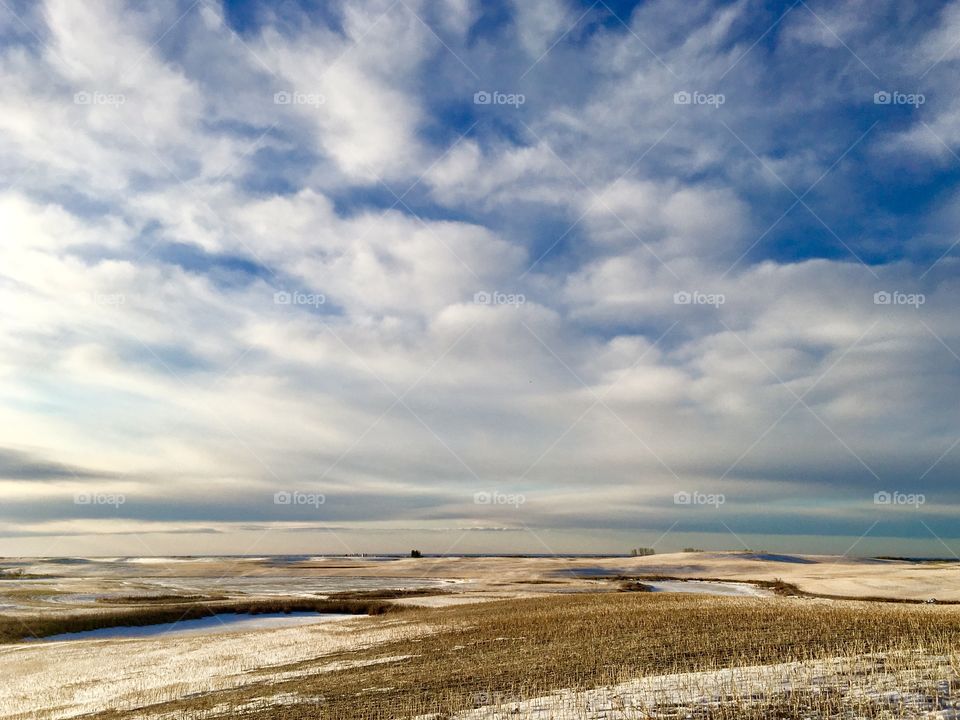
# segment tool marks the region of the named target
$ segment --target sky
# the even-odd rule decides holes
[[[626,552],[635,547],[956,556],[960,502],[960,234],[960,2],[575,0],[188,0],[159,3],[2,0],[0,4],[0,555],[394,552]]]

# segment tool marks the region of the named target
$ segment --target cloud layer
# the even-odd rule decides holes
[[[331,3],[323,13],[297,4],[186,2],[158,6],[50,0],[0,9],[0,219],[0,530],[3,552],[64,553],[65,538],[99,538],[95,547],[121,553],[127,533],[148,533],[147,550],[246,552],[267,531],[274,550],[302,549],[304,531],[336,534],[332,552],[419,540],[439,552],[458,544],[548,552],[591,543],[590,550],[625,550],[633,540],[719,532],[716,542],[735,548],[742,537],[832,536],[840,553],[862,534],[949,539],[957,493],[960,368],[957,237],[960,117],[956,37],[960,3],[677,3],[385,1]],[[923,505],[882,501],[881,491],[924,496]],[[511,532],[510,540],[474,540],[493,528]],[[169,539],[194,532],[189,547]]]

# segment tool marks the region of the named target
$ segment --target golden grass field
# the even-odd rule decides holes
[[[123,621],[135,624],[190,609],[194,617],[219,607],[241,609],[236,600],[157,597],[118,599],[113,607],[83,613],[0,618],[8,645],[0,645],[0,674],[8,678],[0,690],[0,718],[67,718],[181,720],[207,718],[352,719],[423,718],[621,720],[636,718],[960,718],[960,605],[844,600],[800,596],[732,597],[664,592],[623,592],[635,584],[621,579],[553,581],[542,576],[503,575],[450,592],[413,591],[395,598],[357,593],[320,602],[289,599],[259,600],[262,610],[313,607],[375,613],[327,624],[213,637],[94,640],[26,644],[17,642],[18,625],[46,622],[51,632],[80,621],[86,627]]]
[[[533,717],[513,711],[519,702],[547,696],[556,691],[615,686],[636,679],[732,668],[801,663],[789,670],[797,685],[785,692],[778,680],[764,684],[728,682],[714,700],[697,709],[697,718],[913,717],[917,702],[896,702],[851,691],[854,682],[865,691],[882,682],[906,696],[924,696],[923,706],[952,703],[960,657],[960,610],[950,607],[778,598],[729,598],[678,594],[596,593],[502,601],[454,607],[420,609],[368,619],[369,624],[392,629],[382,640],[269,669],[269,677],[238,687],[159,704],[146,710],[112,711],[92,715],[98,719],[146,717],[189,718],[372,718],[452,717],[484,705],[500,706],[504,717]],[[623,707],[621,717],[680,717],[676,702],[664,697],[660,714],[654,714],[656,695],[644,709]],[[824,677],[822,662],[833,663],[843,657],[846,669],[833,669],[835,687],[814,684],[814,677]],[[574,702],[563,717],[597,717]]]
[[[924,705],[952,703],[960,654],[960,611],[953,608],[778,598],[749,599],[672,594],[606,593],[569,595],[416,610],[369,620],[394,629],[391,639],[273,668],[269,678],[240,687],[159,704],[148,711],[99,713],[95,718],[169,717],[174,718],[369,718],[452,717],[484,705],[500,706],[504,717],[525,717],[514,710],[520,701],[546,696],[557,690],[585,690],[616,685],[639,678],[712,670],[800,662],[790,675],[810,682],[789,689],[745,683],[741,693],[732,681],[717,700],[699,708],[695,718],[913,717],[918,705],[849,692],[853,681],[869,691],[875,678],[909,696],[924,696]],[[645,708],[621,708],[624,717],[683,717],[670,701],[654,715],[655,699]],[[818,663],[835,661],[846,658],[847,672],[836,672],[835,687],[817,686],[812,679],[824,674]],[[585,708],[563,717],[596,717]]]

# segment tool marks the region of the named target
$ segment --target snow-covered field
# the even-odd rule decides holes
[[[129,710],[194,694],[293,677],[297,672],[278,670],[280,666],[319,659],[331,653],[382,642],[427,630],[394,621],[378,619],[375,626],[367,616],[337,621],[272,630],[135,639],[86,640],[48,643],[24,643],[0,647],[0,719],[49,720],[74,717],[106,708]],[[303,671],[312,673],[344,667],[344,663],[329,663]]]
[[[617,591],[620,576],[671,576],[678,579],[643,581],[656,591],[764,598],[772,593],[746,581],[784,578],[811,589],[917,597],[960,598],[958,565],[738,553],[680,553],[649,558],[433,558],[378,561],[336,558],[150,559],[114,559],[25,562],[18,567],[34,577],[4,579],[0,588],[0,605],[8,605],[4,613],[98,612],[105,597],[180,594],[226,595],[245,598],[317,596],[335,590],[427,587],[453,591],[449,594],[404,597],[400,603],[433,607],[569,593]],[[220,621],[205,621],[193,632],[152,637],[122,637],[128,631],[105,631],[107,636],[0,645],[0,720],[51,720],[77,717],[109,707],[154,720],[171,720],[144,708],[157,703],[348,667],[329,655],[434,631],[429,627],[386,615],[378,618],[354,617],[326,622],[288,618],[296,626],[271,628],[272,619],[243,620],[231,633],[210,632]],[[806,691],[888,706],[892,717],[960,718],[960,682],[956,676],[957,659],[933,655],[898,664],[877,656],[650,677],[585,692],[564,691],[520,703],[496,694],[478,699],[479,708],[460,717],[471,720],[679,718],[696,717],[699,709],[743,698],[753,700]],[[267,688],[257,701],[260,707],[313,701],[288,692],[280,697]],[[378,658],[376,662],[416,662],[413,656]],[[695,577],[725,578],[706,582]]]
[[[854,658],[838,658],[826,661],[788,663],[649,677],[587,691],[561,691],[539,698],[516,702],[495,692],[477,698],[482,707],[456,715],[457,720],[642,720],[694,718],[707,709],[724,706],[744,708],[753,703],[806,691],[834,699],[842,698],[851,708],[872,705],[888,718],[923,718],[942,720],[960,718],[960,681],[948,657],[937,656],[898,658],[874,655]],[[811,707],[808,717],[818,720],[836,716],[820,714]],[[845,718],[861,717],[856,714],[844,714]]]
[[[458,581],[467,581],[473,590],[484,592],[543,592],[600,589],[603,577],[667,576],[678,579],[715,578],[730,582],[780,579],[808,592],[857,597],[879,597],[960,601],[960,564],[947,562],[923,563],[863,558],[743,552],[687,552],[638,557],[585,558],[447,557],[404,558],[332,557],[163,558],[85,558],[5,559],[0,567],[34,576],[21,580],[5,579],[0,585],[0,605],[58,610],[56,606],[95,596],[170,593],[260,595],[320,594],[345,590],[368,590],[386,588],[448,587]],[[20,590],[34,588],[41,594],[28,601]],[[18,590],[16,597],[5,591]]]

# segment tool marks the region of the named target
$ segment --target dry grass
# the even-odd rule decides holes
[[[44,579],[54,577],[49,575],[35,574],[30,573],[18,568],[0,568],[0,580],[17,580]]]
[[[883,596],[857,596],[810,592],[800,589],[798,585],[786,582],[779,578],[772,580],[733,580],[711,577],[686,578],[672,575],[653,574],[627,576],[623,575],[613,575],[609,579],[620,582],[665,581],[678,581],[682,582],[694,580],[721,583],[733,582],[750,585],[771,591],[777,595],[785,597],[798,597],[837,600],[864,601],[878,603],[960,605],[960,601],[954,600],[920,599]]]
[[[334,613],[365,615],[377,615],[406,609],[378,599],[342,599],[280,598],[267,600],[242,601],[175,603],[158,605],[149,603],[135,609],[107,610],[57,615],[7,616],[0,615],[0,643],[11,643],[29,639],[37,639],[63,634],[113,627],[138,627],[171,623],[228,613],[247,614],[267,614],[301,612]]]
[[[960,611],[949,607],[861,603],[781,598],[762,599],[638,593],[570,595],[411,611],[401,621],[431,627],[431,632],[286,668],[300,672],[337,660],[368,662],[398,657],[406,659],[301,676],[296,679],[183,700],[164,706],[176,718],[223,717],[378,720],[429,715],[441,718],[470,709],[492,698],[522,699],[543,696],[561,688],[588,689],[654,675],[844,657],[905,658],[896,671],[908,674],[934,655],[949,657],[960,644]],[[750,696],[712,704],[693,717],[810,718],[851,711],[849,696],[809,689],[760,697]],[[258,701],[280,693],[289,700],[282,706],[258,709]],[[861,697],[858,717],[902,717],[874,713]],[[947,682],[956,676],[949,668]]]
[[[330,593],[326,597],[331,600],[390,600],[419,597],[429,597],[453,594],[447,590],[431,588],[423,588],[421,589],[392,589],[357,591],[349,591]]]
[[[96,602],[105,605],[122,605],[126,606],[133,605],[170,604],[195,603],[209,601],[226,600],[227,596],[219,595],[191,595],[169,594],[157,594],[155,595],[134,595],[105,597],[97,598]]]

